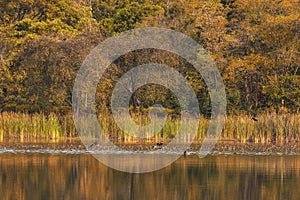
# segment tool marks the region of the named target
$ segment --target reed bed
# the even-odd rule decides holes
[[[221,140],[232,140],[241,142],[272,143],[283,144],[285,143],[299,141],[300,129],[300,114],[286,114],[267,113],[256,116],[257,120],[253,120],[251,116],[241,115],[227,116],[224,128],[220,137]],[[47,115],[41,113],[29,114],[8,112],[0,113],[0,142],[5,138],[31,139],[40,138],[52,138],[77,137],[77,135],[72,116],[71,114],[62,116],[56,115],[54,113]],[[180,119],[174,119],[168,118],[162,129],[155,134],[152,134],[152,129],[145,133],[143,141],[153,141],[157,142],[162,141],[169,141],[175,137],[180,126],[185,126],[184,129],[188,131],[193,121],[186,121],[180,124]],[[116,143],[131,143],[141,141],[138,135],[130,135],[121,131],[110,114],[106,116],[99,116],[99,118],[102,129],[109,139]],[[205,136],[209,126],[210,120],[200,116],[198,132],[196,133],[195,142],[201,142]],[[150,120],[141,117],[135,116],[137,121]],[[91,128],[91,133],[88,137],[97,137],[97,134],[94,134]],[[129,119],[124,118],[124,124]],[[186,138],[187,141],[192,138]]]
[[[277,143],[281,144],[294,141],[299,141],[300,129],[300,114],[284,114],[268,113],[266,114],[262,114],[256,117],[256,120],[254,120],[249,116],[231,116],[227,117],[223,133],[221,138],[230,139],[236,139],[242,142],[248,142],[252,141],[258,143]]]
[[[52,114],[47,115],[40,113],[32,114],[18,113],[8,112],[4,112],[0,114],[0,139],[5,137],[12,138],[17,138],[21,139],[28,138],[26,139],[42,138],[51,138],[70,137],[75,136],[76,133],[72,117],[71,115],[61,116],[52,113]]]

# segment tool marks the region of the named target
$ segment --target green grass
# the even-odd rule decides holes
[[[268,113],[257,116],[258,121],[251,120],[251,116],[242,115],[228,116],[226,117],[225,126],[220,139],[227,140],[233,140],[245,142],[252,136],[254,142],[259,143],[266,143],[275,142],[279,144],[295,141],[299,141],[300,129],[300,114],[282,114]],[[29,114],[8,112],[0,113],[0,142],[4,138],[28,139],[47,138],[77,137],[76,131],[72,117],[72,115],[60,116],[52,113],[52,114],[47,115],[39,113],[33,114]],[[114,142],[124,142],[129,143],[138,141],[138,136],[134,135],[129,135],[120,130],[110,115],[99,117],[102,128],[109,138]],[[166,141],[171,140],[175,136],[180,125],[179,119],[175,120],[168,119],[164,126],[164,128],[156,134],[147,133],[144,140],[149,141]],[[211,120],[201,117],[199,121],[199,128],[195,138],[196,141],[201,141],[204,137],[207,131],[210,121]],[[135,121],[140,122],[150,120],[144,117],[135,116]],[[185,121],[183,129],[184,127],[188,131],[192,123],[191,121]],[[89,137],[93,137],[96,135],[91,133]],[[122,119],[126,122],[127,118]]]

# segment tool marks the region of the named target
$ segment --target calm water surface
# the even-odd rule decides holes
[[[285,199],[300,199],[298,192],[300,188],[300,156],[262,156],[228,155],[209,156],[203,159],[194,156],[182,157],[170,166],[155,172],[144,174],[130,174],[117,171],[104,166],[89,154],[61,154],[1,153],[0,158],[0,199],[32,200],[39,199],[117,199],[135,199],[139,200],[148,199],[152,200],[159,199],[218,199],[222,200],[235,199],[239,200],[244,199]]]

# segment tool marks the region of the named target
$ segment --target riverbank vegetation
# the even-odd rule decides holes
[[[299,134],[300,130],[300,114],[283,114],[279,115],[275,113],[259,114],[254,120],[251,116],[243,115],[235,115],[227,116],[224,129],[220,138],[220,140],[240,142],[244,143],[248,142],[252,143],[263,143],[284,144],[290,142],[300,142]],[[78,137],[71,115],[59,116],[53,113],[52,113],[47,116],[43,114],[5,113],[0,114],[0,139],[21,139],[26,140],[44,138],[48,139],[67,138],[74,138]],[[103,130],[114,143],[135,143],[139,141],[154,143],[154,142],[167,141],[171,139],[175,136],[179,126],[179,119],[171,120],[167,120],[167,122],[161,131],[154,135],[147,135],[142,141],[133,135],[129,135],[121,131],[116,124],[109,121],[102,120],[100,119]],[[205,135],[209,125],[209,120],[201,116],[198,131],[195,135],[194,142],[197,143],[201,143]],[[187,126],[190,124],[187,121]],[[130,119],[124,119],[125,121]]]
[[[299,2],[291,0],[260,0],[180,0],[167,1],[143,0],[139,1],[119,0],[56,0],[52,1],[38,0],[1,1],[0,14],[0,137],[34,138],[41,137],[51,138],[64,137],[73,137],[77,135],[71,116],[72,90],[77,71],[90,51],[104,40],[123,31],[141,27],[153,26],[173,29],[182,32],[197,41],[212,56],[220,71],[226,88],[227,102],[227,120],[221,138],[265,143],[270,142],[280,143],[299,139],[300,81],[300,52],[299,28],[300,11]],[[201,140],[209,123],[211,112],[209,93],[201,75],[186,61],[173,53],[152,49],[144,49],[127,53],[113,62],[100,80],[96,94],[96,102],[100,121],[105,113],[109,113],[112,90],[120,77],[135,66],[147,63],[157,63],[169,65],[180,72],[189,82],[197,95],[202,116],[197,140]],[[139,108],[147,109],[154,104],[159,103],[176,114],[179,107],[178,102],[171,91],[158,85],[147,85],[138,89],[131,98],[131,105],[135,111]],[[103,126],[113,140],[130,141],[135,139],[125,136],[108,116]],[[162,132],[154,139],[173,137],[179,118],[171,120]]]

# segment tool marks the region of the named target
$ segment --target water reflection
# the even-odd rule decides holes
[[[0,154],[0,193],[1,199],[86,199],[175,199],[279,199],[299,199],[298,190],[300,186],[300,156],[250,156],[234,155],[226,156],[222,155],[216,156],[209,156],[203,159],[194,156],[182,157],[171,165],[161,170],[145,174],[129,174],[113,170],[100,163],[90,155],[81,154],[77,155],[70,155],[60,154],[56,155],[46,154]]]

